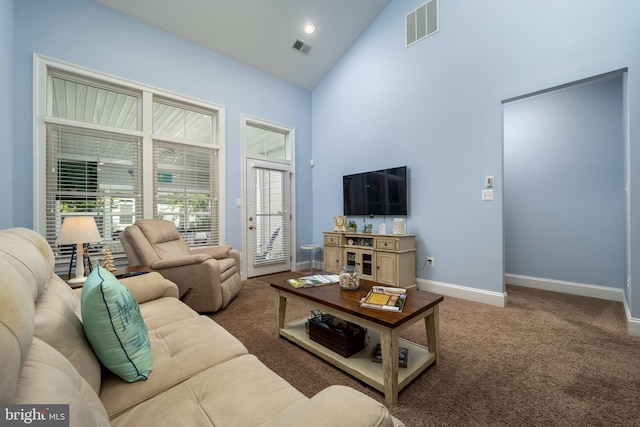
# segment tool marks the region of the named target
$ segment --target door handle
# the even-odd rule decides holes
[[[249,230],[253,230],[254,227],[251,225],[250,227],[249,225]]]

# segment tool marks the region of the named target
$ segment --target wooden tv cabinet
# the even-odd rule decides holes
[[[382,284],[409,288],[416,286],[416,248],[415,235],[378,234],[368,233],[334,232],[324,232],[324,270],[331,273],[339,273],[343,265],[354,265],[362,279],[370,280]]]

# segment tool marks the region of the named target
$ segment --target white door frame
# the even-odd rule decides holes
[[[283,160],[273,159],[263,156],[247,156],[245,146],[245,128],[247,124],[252,124],[281,132],[285,134],[286,149],[286,160],[290,165],[291,176],[290,185],[290,211],[291,217],[290,222],[289,245],[291,257],[291,268],[295,271],[296,261],[296,200],[295,147],[295,129],[291,127],[242,114],[241,119],[241,189],[242,193],[241,204],[241,237],[242,241],[241,264],[241,279],[246,281],[247,277],[250,248],[246,247],[247,237],[247,228],[248,220],[247,216],[248,196],[246,191],[247,181],[246,183],[247,172],[246,168],[249,158],[273,163],[283,162]]]

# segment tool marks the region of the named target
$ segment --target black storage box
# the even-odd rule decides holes
[[[364,349],[367,329],[331,315],[314,312],[315,316],[309,319],[309,338],[346,358]]]

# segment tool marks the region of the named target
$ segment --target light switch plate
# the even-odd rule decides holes
[[[494,185],[494,176],[485,176],[485,187],[488,188],[492,188]]]

